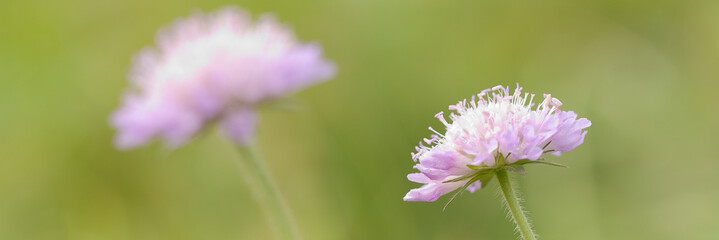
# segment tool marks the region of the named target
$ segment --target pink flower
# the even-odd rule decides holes
[[[533,94],[523,94],[519,85],[511,96],[508,87],[497,86],[491,89],[483,90],[469,101],[464,100],[448,108],[456,112],[449,115],[450,123],[445,119],[442,112],[435,115],[446,127],[446,132],[442,134],[429,128],[437,134],[423,140],[428,146],[421,142],[412,158],[417,163],[414,167],[421,172],[407,175],[410,181],[425,184],[421,187],[408,192],[404,199],[406,201],[435,201],[441,196],[470,183],[467,189],[472,192],[481,187],[481,181],[470,182],[470,178],[461,178],[478,172],[477,169],[501,167],[522,161],[535,161],[544,155],[551,154],[556,156],[572,150],[583,143],[586,133],[584,129],[590,126],[591,122],[585,118],[577,119],[577,115],[571,111],[566,112],[558,109],[563,103],[545,93],[544,100],[533,110]]]
[[[135,58],[132,70],[128,77],[133,87],[125,96],[123,105],[111,116],[111,125],[118,130],[115,141],[117,148],[126,149],[143,145],[155,138],[162,138],[170,147],[179,147],[211,123],[217,121],[222,131],[239,144],[245,144],[253,138],[256,120],[255,107],[260,103],[275,100],[332,77],[335,72],[335,65],[323,58],[321,49],[318,45],[298,42],[291,30],[276,21],[272,16],[262,15],[256,23],[247,12],[237,8],[229,7],[210,14],[199,13],[184,19],[179,19],[170,27],[160,30],[157,37],[157,47],[143,50]]]

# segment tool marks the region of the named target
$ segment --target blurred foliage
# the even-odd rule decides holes
[[[129,152],[118,152],[111,146],[113,131],[107,124],[108,116],[118,104],[132,55],[152,42],[157,29],[196,10],[211,11],[226,5],[239,5],[256,14],[272,12],[295,29],[301,39],[319,41],[341,70],[335,80],[304,91],[296,96],[303,104],[302,112],[263,110],[258,142],[307,239],[514,239],[513,227],[504,214],[494,183],[476,194],[464,194],[442,213],[447,196],[434,203],[406,203],[401,196],[418,185],[406,180],[405,175],[413,171],[410,153],[420,139],[430,134],[426,126],[441,126],[432,116],[459,100],[495,85],[520,83],[528,92],[553,94],[565,103],[564,107],[594,121],[584,145],[560,158],[547,159],[571,166],[567,169],[529,165],[526,177],[518,179],[538,233],[545,239],[717,239],[719,190],[717,134],[719,112],[714,98],[719,82],[719,1],[644,0],[444,1],[317,0],[313,1],[211,1],[5,0],[0,3],[0,187],[0,239],[271,239],[267,224],[238,172],[232,145],[212,132],[173,152],[157,144]]]

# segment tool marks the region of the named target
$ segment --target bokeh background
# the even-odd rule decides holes
[[[567,169],[539,166],[529,167],[527,176],[518,179],[537,232],[545,239],[695,239],[719,239],[719,157],[717,91],[719,75],[719,1],[654,0],[650,1],[481,0],[445,1],[407,0],[219,1],[2,0],[0,4],[0,239],[149,239],[272,239],[272,235],[237,166],[238,156],[231,144],[212,132],[173,152],[158,144],[122,153],[112,147],[113,130],[106,123],[124,90],[131,57],[142,48],[152,44],[157,29],[197,10],[213,11],[227,5],[238,5],[256,14],[271,12],[295,29],[301,40],[319,42],[341,70],[334,80],[296,94],[301,111],[263,110],[258,143],[307,239],[515,239],[512,225],[507,219],[494,183],[476,194],[464,194],[443,212],[446,197],[435,203],[410,203],[401,201],[406,191],[419,185],[406,180],[405,175],[413,171],[410,154],[419,140],[429,135],[428,126],[442,127],[433,115],[453,103],[494,85],[521,83],[529,93],[551,93],[563,101],[565,107],[593,121],[584,145],[560,158],[547,159],[571,166]]]

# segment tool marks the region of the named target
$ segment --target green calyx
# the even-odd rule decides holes
[[[478,181],[480,181],[483,187],[487,185],[495,175],[497,171],[504,170],[521,175],[525,175],[526,173],[524,165],[531,164],[543,164],[547,165],[567,168],[567,166],[552,162],[542,161],[542,159],[534,160],[523,159],[511,164],[506,164],[506,158],[508,158],[510,154],[504,156],[500,154],[495,155],[496,166],[490,167],[483,163],[479,165],[467,165],[467,167],[476,171],[469,174],[445,181],[442,183],[447,183],[464,181],[470,179],[463,186],[458,189],[449,201],[445,204],[444,209],[458,196],[463,192],[472,184]]]

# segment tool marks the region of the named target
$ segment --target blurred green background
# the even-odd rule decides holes
[[[652,1],[519,1],[327,0],[305,1],[147,1],[69,0],[65,1],[3,0],[0,4],[0,239],[272,239],[271,231],[237,168],[238,156],[230,143],[212,132],[173,152],[158,144],[122,153],[112,147],[113,132],[107,120],[124,90],[131,57],[143,47],[152,45],[156,30],[195,10],[212,11],[226,5],[239,5],[256,15],[269,11],[294,28],[301,40],[320,42],[340,71],[334,80],[299,93],[303,111],[263,110],[259,136],[260,147],[307,239],[515,239],[513,228],[504,211],[494,183],[476,194],[464,194],[443,213],[444,197],[435,203],[403,203],[404,193],[420,185],[406,180],[405,175],[413,171],[410,155],[418,141],[430,134],[426,127],[442,125],[432,116],[457,101],[494,85],[520,83],[529,93],[551,93],[563,101],[565,110],[573,110],[594,122],[584,145],[560,158],[547,159],[571,166],[567,169],[531,165],[526,176],[518,179],[537,232],[545,239],[719,239],[719,160],[716,90],[719,84],[719,1],[656,0]]]

